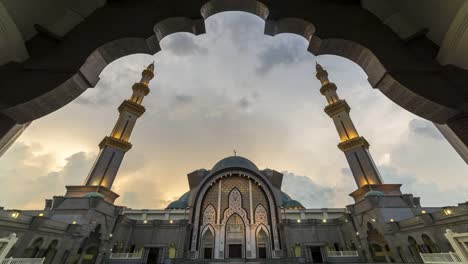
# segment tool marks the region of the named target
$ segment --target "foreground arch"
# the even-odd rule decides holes
[[[372,86],[380,90],[393,101],[409,111],[438,124],[444,125],[448,135],[457,140],[461,154],[468,158],[468,95],[465,91],[468,80],[468,71],[454,66],[442,66],[434,59],[438,48],[422,34],[403,39],[397,35],[377,17],[360,6],[359,1],[318,1],[302,0],[293,2],[274,0],[241,0],[237,1],[219,0],[193,2],[181,1],[154,0],[150,1],[121,1],[117,4],[110,3],[97,10],[68,32],[63,38],[54,39],[46,32],[38,35],[28,42],[31,58],[21,63],[10,62],[0,68],[0,83],[5,93],[0,100],[0,134],[4,145],[13,139],[11,131],[17,124],[25,124],[59,109],[76,98],[88,88],[96,86],[100,72],[111,62],[121,57],[137,53],[154,54],[160,50],[159,41],[167,35],[177,32],[205,33],[204,19],[223,11],[242,11],[254,14],[266,20],[265,34],[293,33],[298,34],[310,41],[309,50],[316,55],[331,54],[342,56],[352,60],[361,66],[368,75]]]

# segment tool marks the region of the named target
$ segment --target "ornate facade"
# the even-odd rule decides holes
[[[468,202],[460,203],[457,207],[425,208],[420,205],[419,198],[400,192],[400,184],[385,184],[368,150],[369,144],[357,131],[349,115],[350,108],[344,100],[339,99],[336,86],[328,80],[328,73],[317,64],[317,77],[322,83],[321,91],[328,104],[324,109],[335,123],[340,139],[338,146],[345,154],[358,188],[350,194],[356,202],[344,208],[307,209],[282,191],[283,175],[275,170],[258,168],[252,161],[237,155],[222,159],[210,169],[199,169],[188,174],[189,190],[165,209],[148,209],[136,210],[113,204],[119,195],[110,190],[124,155],[131,147],[129,139],[136,120],[145,111],[141,104],[144,96],[149,92],[148,83],[153,77],[154,65],[149,65],[143,72],[141,81],[133,86],[133,96],[119,107],[120,116],[112,133],[100,143],[101,151],[89,175],[82,186],[67,186],[67,194],[46,200],[44,209],[32,211],[10,210],[0,209],[0,237],[6,237],[16,232],[19,240],[8,255],[15,257],[44,257],[47,264],[112,263],[141,263],[150,264],[173,263],[189,263],[193,260],[209,263],[213,260],[266,262],[276,258],[280,263],[365,262],[421,262],[419,252],[447,252],[453,250],[443,234],[448,227],[455,232],[468,232]]]

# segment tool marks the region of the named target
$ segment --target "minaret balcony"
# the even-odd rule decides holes
[[[340,143],[339,145],[338,143],[338,148],[344,152],[351,149],[358,147],[363,147],[368,149],[370,145],[369,144],[367,140],[363,137],[355,137]]]
[[[132,148],[132,144],[128,142],[112,137],[106,136],[101,142],[99,145],[100,149],[102,149],[106,146],[109,146],[117,148],[122,150],[125,152],[131,149]]]
[[[145,96],[149,94],[150,90],[147,84],[141,83],[136,83],[132,86],[132,90],[135,92],[139,92],[139,91],[143,92],[143,93]]]
[[[144,106],[141,105],[130,100],[126,100],[118,107],[119,112],[125,111],[128,112],[135,114],[138,117],[140,117],[145,111],[146,110]]]
[[[323,95],[325,95],[327,91],[335,91],[337,90],[337,86],[333,83],[329,82],[323,85],[322,86],[320,90],[320,93]]]
[[[343,112],[349,113],[350,112],[350,108],[346,101],[340,99],[331,104],[326,106],[324,109],[325,112],[331,117]]]

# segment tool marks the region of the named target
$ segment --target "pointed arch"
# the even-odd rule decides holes
[[[426,233],[422,234],[421,238],[424,243],[424,250],[428,252],[425,253],[440,253],[440,250],[436,243],[434,243],[432,239],[426,234],[424,234]]]
[[[262,223],[267,224],[268,222],[268,214],[266,208],[261,204],[259,204],[256,208],[254,213],[255,217],[254,217],[256,225],[257,224]]]
[[[54,240],[50,242],[48,247],[41,256],[45,258],[44,264],[48,264],[52,263],[57,253],[57,247],[59,243],[60,242],[56,239],[54,239]]]
[[[216,235],[215,230],[211,224],[207,224],[202,230],[200,237],[200,245],[201,245],[199,258],[204,259],[214,259],[215,239]]]
[[[234,187],[230,192],[229,194],[228,203],[228,208],[224,211],[223,218],[221,222],[222,225],[226,224],[230,217],[234,214],[235,214],[239,215],[242,219],[244,223],[249,223],[249,221],[248,216],[246,211],[242,206],[242,195],[238,188]]]
[[[246,236],[248,220],[247,223],[238,213],[232,213],[228,218],[226,222],[225,229],[225,248],[224,250],[227,258],[245,258],[246,254]]]
[[[260,224],[257,228],[255,234],[256,250],[256,254],[257,258],[263,259],[264,258],[271,258],[271,243],[270,232],[268,228],[268,227],[263,224]]]
[[[213,205],[209,204],[205,209],[203,213],[203,225],[210,224],[215,224],[216,220],[216,211]]]
[[[41,247],[42,247],[44,242],[44,238],[40,237],[39,237],[35,239],[34,239],[29,246],[25,251],[25,257],[30,258],[32,258],[37,257]]]

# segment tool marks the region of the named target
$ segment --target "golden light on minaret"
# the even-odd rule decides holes
[[[101,193],[108,201],[112,202],[119,196],[110,190],[115,179],[120,166],[125,154],[132,146],[129,141],[132,132],[138,118],[145,112],[145,108],[142,104],[144,97],[150,93],[149,83],[154,77],[154,71],[155,67],[153,62],[146,67],[142,72],[140,81],[134,84],[132,87],[133,92],[129,100],[124,100],[118,109],[119,113],[119,117],[110,135],[105,137],[99,145],[100,149],[99,155],[88,176],[85,181],[83,186],[67,186],[67,192],[66,196],[79,197],[92,193]]]
[[[334,122],[336,128],[341,142],[338,145],[339,149],[343,151],[345,154],[358,187],[369,185],[383,184],[380,174],[368,150],[369,144],[365,138],[359,135],[349,115],[351,109],[345,100],[339,98],[337,91],[337,86],[329,80],[328,73],[320,64],[316,63],[316,77],[321,83],[320,93],[324,96],[327,102],[327,105],[324,110]]]

